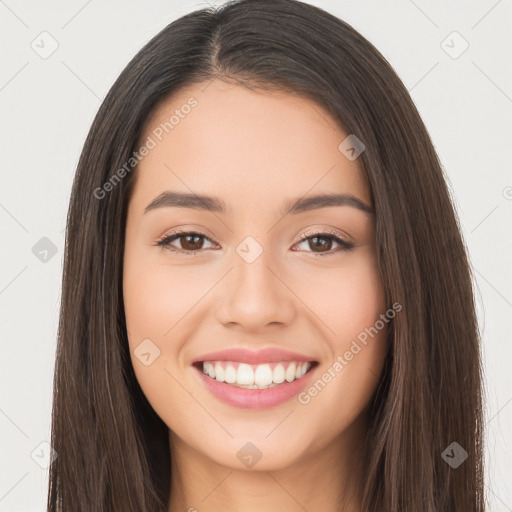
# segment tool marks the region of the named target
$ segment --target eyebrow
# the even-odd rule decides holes
[[[348,206],[353,207],[371,215],[374,215],[374,209],[361,200],[354,196],[349,194],[322,194],[318,195],[298,198],[288,202],[280,212],[282,216],[289,214],[297,214],[306,211],[335,206]],[[165,207],[178,207],[212,211],[210,212],[226,213],[227,209],[226,205],[221,199],[211,196],[177,192],[165,191],[158,196],[145,208],[144,213],[145,214],[154,209]]]

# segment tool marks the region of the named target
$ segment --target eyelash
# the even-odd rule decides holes
[[[314,254],[318,256],[328,256],[340,252],[348,251],[354,248],[354,244],[347,242],[335,234],[336,233],[331,231],[329,232],[325,232],[303,233],[300,237],[298,244],[302,243],[303,241],[315,238],[323,238],[332,239],[341,246],[337,249],[339,250],[315,253],[311,251]],[[177,249],[170,246],[170,243],[175,240],[187,235],[191,235],[200,237],[214,243],[211,239],[202,233],[194,231],[179,231],[169,235],[165,236],[156,243],[155,245],[168,250],[174,253],[179,253],[189,255],[194,255],[197,253],[202,251],[202,249],[193,251],[194,250]]]

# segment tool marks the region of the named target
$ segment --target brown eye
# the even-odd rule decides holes
[[[182,235],[177,239],[181,239],[181,247],[186,250],[196,250],[201,249],[204,242],[203,237],[198,235],[190,234],[188,235]]]
[[[316,233],[309,236],[305,234],[301,236],[302,241],[296,246],[306,245],[309,250],[308,252],[316,253],[319,255],[326,255],[349,250],[353,248],[354,245],[331,233]],[[330,250],[333,248],[333,244],[337,244],[340,248],[337,250]]]
[[[331,249],[333,244],[333,240],[332,237],[319,236],[315,236],[308,239],[308,243],[310,248],[315,252],[320,252],[327,251]]]
[[[172,252],[180,252],[192,254],[204,248],[205,239],[211,243],[211,240],[203,234],[194,232],[182,232],[180,233],[176,233],[165,237],[159,241],[158,241],[156,245],[161,247],[166,248]],[[171,244],[177,240],[180,246],[173,245]]]

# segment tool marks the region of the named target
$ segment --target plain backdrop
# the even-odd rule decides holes
[[[1,261],[0,272],[1,340],[0,377],[0,512],[45,511],[48,471],[52,385],[59,307],[65,222],[71,186],[82,145],[102,99],[128,61],[154,35],[166,25],[186,13],[210,5],[205,1],[121,0],[40,1],[0,0],[0,105],[1,112],[0,191]],[[475,276],[475,292],[481,326],[486,377],[487,483],[490,511],[512,511],[512,326],[512,221],[512,69],[512,0],[458,1],[394,0],[385,2],[317,0],[310,2],[345,20],[372,42],[393,66],[411,94],[428,129],[445,170],[460,219]]]

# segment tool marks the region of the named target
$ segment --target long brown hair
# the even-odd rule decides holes
[[[295,0],[241,0],[187,14],[166,26],[129,63],[109,91],[98,112],[84,146],[74,180],[68,214],[58,342],[55,369],[51,441],[57,455],[50,468],[48,511],[166,511],[170,492],[171,468],[167,426],[154,412],[137,383],[130,360],[122,295],[123,258],[126,211],[135,170],[128,171],[105,192],[104,184],[134,155],[145,123],[158,104],[175,91],[187,85],[218,78],[252,87],[298,94],[326,108],[346,131],[357,136],[366,146],[359,158],[371,187],[374,202],[379,269],[389,305],[398,302],[404,307],[389,330],[390,348],[378,389],[370,405],[363,511],[484,511],[483,474],[481,361],[471,271],[443,171],[427,131],[407,91],[393,69],[371,43],[348,24],[321,9]],[[454,441],[469,455],[456,469],[441,455]]]

